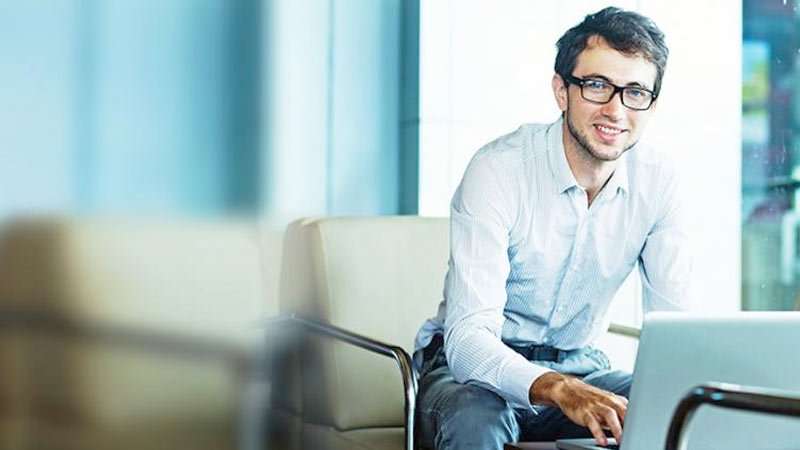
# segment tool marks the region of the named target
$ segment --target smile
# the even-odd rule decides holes
[[[614,142],[619,138],[621,134],[627,130],[622,129],[611,126],[606,125],[594,124],[593,126],[597,137],[606,143],[610,143]]]
[[[594,125],[598,130],[604,134],[614,136],[618,135],[624,131],[624,130],[612,127],[610,127],[602,125],[596,125],[598,124]]]

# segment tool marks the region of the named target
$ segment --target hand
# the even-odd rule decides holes
[[[554,372],[549,372],[537,378],[531,386],[529,392],[531,403],[548,404],[559,407],[564,414],[576,424],[589,428],[598,445],[606,446],[608,442],[603,430],[610,430],[620,444],[622,436],[622,426],[624,422],[628,403],[626,398],[597,388],[586,383],[577,378],[568,376]]]

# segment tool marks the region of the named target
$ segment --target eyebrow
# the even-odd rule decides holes
[[[594,73],[593,74],[584,75],[583,78],[598,79],[613,84],[615,83],[612,80],[605,76],[601,74]],[[641,83],[637,82],[631,82],[621,87],[634,87],[646,89],[652,91],[652,88],[648,87]]]

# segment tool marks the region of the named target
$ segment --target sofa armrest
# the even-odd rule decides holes
[[[800,397],[792,396],[786,391],[741,386],[732,384],[716,383],[708,383],[694,388],[683,397],[676,408],[671,421],[665,445],[665,450],[686,450],[687,438],[686,428],[697,409],[704,404],[725,408],[796,417],[800,418]]]
[[[405,408],[405,449],[413,450],[414,446],[415,409],[417,388],[417,380],[412,364],[410,355],[400,346],[385,343],[333,325],[321,322],[296,314],[291,314],[270,319],[266,326],[273,327],[289,325],[299,327],[303,330],[337,340],[360,348],[375,353],[392,358],[396,361],[401,374],[404,386]]]
[[[612,322],[609,326],[608,333],[616,334],[634,338],[637,339],[639,338],[641,333],[641,329],[615,323]]]

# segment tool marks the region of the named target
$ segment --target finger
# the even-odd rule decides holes
[[[595,417],[590,414],[587,414],[586,425],[595,439],[598,445],[603,446],[607,446],[607,439],[599,423]]]
[[[612,433],[615,438],[619,442],[621,441],[622,433],[622,427],[616,412],[614,408],[604,408],[602,417],[604,420],[605,424]]]
[[[627,400],[623,397],[618,397],[618,399],[626,400],[623,402],[621,401],[613,401],[611,406],[615,411],[622,423],[625,421],[627,412]]]

